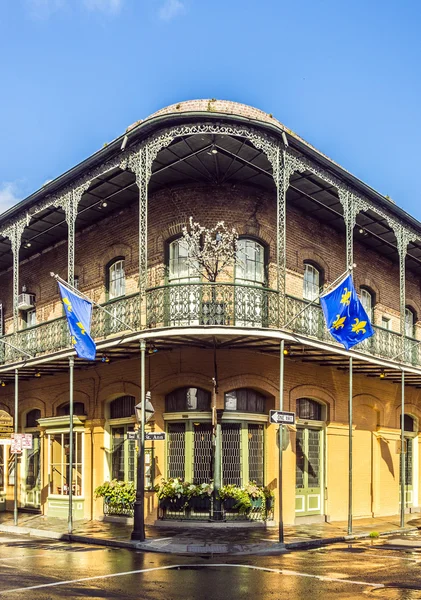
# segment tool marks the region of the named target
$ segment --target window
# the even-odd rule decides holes
[[[262,394],[251,389],[238,389],[225,393],[225,410],[230,411],[261,413],[265,413],[265,398]]]
[[[236,281],[252,284],[258,284],[263,285],[265,278],[265,254],[264,247],[256,241],[249,239],[240,239],[238,242],[235,277]]]
[[[36,309],[32,309],[27,311],[26,312],[25,319],[26,323],[26,327],[31,327],[35,325],[36,325]]]
[[[405,311],[405,334],[407,337],[414,338],[415,336],[415,317],[414,313],[412,309],[406,306]]]
[[[135,453],[136,439],[129,439],[128,432],[134,432],[134,428],[133,425],[123,425],[121,426],[111,428],[111,438],[112,442],[111,446],[112,466],[112,479],[116,479],[119,481],[129,481],[133,482],[135,479]]]
[[[305,420],[311,420],[322,421],[322,405],[318,402],[312,399],[306,398],[301,398],[296,400],[296,417]]]
[[[411,415],[405,414],[404,415],[404,431],[407,432],[414,432],[416,431],[415,426],[415,420]]]
[[[84,403],[79,402],[75,402],[73,408],[73,414],[76,415],[85,415],[85,407]],[[70,414],[70,405],[71,404],[67,403],[62,405],[57,408],[57,416],[65,416]]]
[[[110,300],[125,295],[125,280],[124,259],[116,259],[108,268],[108,297]]]
[[[38,426],[38,419],[41,418],[41,411],[38,409],[33,409],[26,414],[26,428],[34,428]]]
[[[135,409],[136,401],[135,397],[127,395],[117,398],[110,403],[110,419],[119,418],[126,418],[135,416]]]
[[[304,277],[303,294],[303,298],[310,301],[315,300],[318,296],[320,292],[320,273],[318,269],[313,265],[308,263],[304,263]]]
[[[170,478],[185,478],[185,423],[169,423],[168,428],[167,457],[167,476]]]
[[[73,469],[70,468],[69,459],[69,453],[70,433],[57,433],[48,435],[49,449],[49,463],[50,467],[49,471],[50,491],[51,494],[68,495],[71,481],[73,496],[83,496],[83,438],[84,434],[81,432],[74,432],[73,437]]]
[[[371,322],[373,319],[373,297],[371,293],[366,289],[365,288],[361,288],[360,293],[361,302]]]
[[[382,315],[381,326],[385,329],[390,330],[392,329],[391,325],[392,325],[391,319],[387,317],[383,316]]]
[[[0,445],[0,492],[3,492],[5,488],[5,447],[4,445]]]
[[[198,268],[188,260],[188,250],[187,246],[184,242],[183,238],[175,240],[169,244],[169,282],[177,282],[200,281],[200,278],[198,272]]]
[[[166,412],[198,411],[211,411],[211,395],[208,391],[198,388],[188,388],[186,387],[175,390],[166,396],[165,407]]]

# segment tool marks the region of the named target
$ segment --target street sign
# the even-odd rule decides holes
[[[11,448],[10,450],[12,454],[21,454],[22,452],[22,435],[20,434],[14,434],[14,432],[11,436]]]
[[[295,425],[295,413],[291,412],[275,410],[270,410],[270,414],[269,417],[270,423],[280,424],[284,424]]]
[[[166,435],[165,432],[146,432],[145,435],[145,440],[154,441],[160,440],[164,440],[166,439]]]
[[[30,433],[24,433],[26,434],[21,434],[22,436],[22,449],[27,449],[32,450],[33,446],[33,435]]]
[[[128,431],[127,434],[127,439],[130,440],[137,440],[138,435],[136,431]]]

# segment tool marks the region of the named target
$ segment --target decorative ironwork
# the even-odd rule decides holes
[[[239,423],[222,423],[222,480],[224,485],[232,484],[242,487],[241,468],[241,428]]]
[[[243,326],[247,327],[278,328],[278,294],[275,290],[254,286],[241,285],[230,283],[184,283],[157,287],[147,290],[147,327],[151,328],[160,327],[198,325]]]
[[[195,425],[194,424],[193,441],[193,483],[198,484],[211,479],[212,463],[212,425],[207,423],[200,423]]]
[[[185,423],[169,423],[168,428],[167,457],[167,476],[170,478],[184,478],[185,472]]]
[[[264,485],[264,436],[263,425],[259,424],[254,424],[248,423],[248,446],[249,468],[249,481],[254,481],[257,485],[262,486]]]

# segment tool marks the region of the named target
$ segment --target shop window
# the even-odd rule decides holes
[[[70,440],[70,433],[62,433],[48,434],[48,439],[50,455],[49,463],[50,467],[49,473],[50,489],[50,494],[63,495],[69,495],[70,484],[72,487],[72,491],[75,497],[83,496],[83,438],[84,434],[76,431],[73,435],[73,448],[74,458],[72,468],[70,468],[69,458]]]
[[[125,295],[126,282],[125,277],[125,263],[124,258],[119,257],[115,259],[107,265],[107,285],[108,299],[111,300]]]
[[[323,420],[323,405],[316,401],[312,399],[306,398],[301,398],[296,401],[296,417],[305,420],[312,420],[319,421]]]
[[[129,481],[133,482],[135,479],[135,465],[136,459],[135,452],[136,440],[128,437],[128,432],[134,432],[134,428],[133,425],[124,425],[111,428],[111,438],[112,442],[111,446],[112,466],[112,479],[115,479],[119,481]]]
[[[82,416],[86,414],[85,410],[85,406],[84,403],[79,402],[75,402],[73,406],[73,414],[77,416]],[[57,408],[57,416],[66,416],[70,414],[70,405],[71,404],[67,403],[62,405]]]
[[[135,416],[135,409],[136,401],[135,397],[128,395],[117,398],[110,403],[110,419],[119,418],[127,418]]]
[[[265,413],[265,396],[254,390],[245,388],[230,391],[225,394],[225,410],[230,411],[261,413]]]
[[[199,388],[189,387],[185,387],[175,390],[166,396],[165,402],[166,412],[200,411],[211,411],[211,396],[210,392]]]
[[[25,427],[28,428],[34,428],[38,426],[38,421],[41,417],[41,411],[38,409],[31,409],[26,415]]]
[[[185,475],[185,423],[169,423],[168,428],[167,455],[167,474],[169,478],[180,478],[184,479]]]

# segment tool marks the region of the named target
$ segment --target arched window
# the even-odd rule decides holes
[[[367,289],[361,287],[360,292],[360,294],[361,302],[371,322],[373,319],[373,296],[371,292]]]
[[[165,403],[165,408],[166,412],[198,411],[211,411],[211,396],[210,392],[199,388],[191,387],[184,387],[175,390],[166,396]]]
[[[169,255],[168,276],[169,282],[178,282],[199,281],[200,279],[198,269],[193,262],[188,260],[188,248],[183,238],[180,238],[173,241],[169,244]]]
[[[404,431],[407,432],[414,432],[416,431],[415,424],[415,420],[412,416],[408,414],[404,414]]]
[[[230,391],[225,394],[225,410],[230,411],[261,413],[265,413],[265,397],[260,393],[252,389],[243,388]]]
[[[318,297],[321,283],[320,271],[312,264],[308,263],[304,263],[304,271],[303,294],[303,298],[310,301],[314,300]]]
[[[113,299],[125,295],[125,263],[124,258],[120,257],[113,260],[107,267],[107,283],[108,299]]]
[[[110,419],[119,418],[126,418],[135,416],[135,409],[136,401],[135,397],[128,395],[117,398],[110,403]]]
[[[323,406],[318,402],[312,399],[308,398],[301,398],[296,400],[296,416],[301,419],[308,420],[312,420],[321,421],[323,417],[322,412]]]
[[[31,409],[26,415],[26,423],[25,427],[28,428],[33,428],[38,426],[38,421],[41,417],[41,411],[38,409]]]
[[[405,310],[405,335],[412,338],[415,337],[415,316],[414,312],[410,307],[406,307]]]
[[[238,239],[235,277],[236,281],[252,284],[258,284],[263,285],[265,281],[265,250],[263,246],[255,240],[243,238],[239,240]]]
[[[85,411],[85,407],[84,403],[80,402],[75,402],[74,405],[73,410],[73,414],[78,416],[82,416],[86,414]],[[70,405],[69,403],[65,403],[57,408],[57,416],[65,416],[70,414]]]

